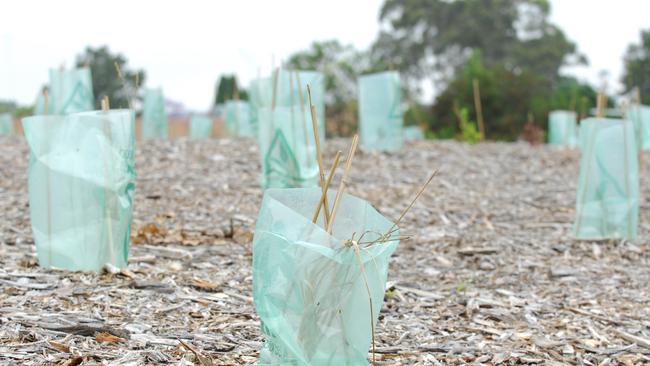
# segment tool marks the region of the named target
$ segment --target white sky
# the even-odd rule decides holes
[[[193,110],[204,110],[210,106],[218,74],[236,72],[245,85],[260,72],[269,73],[274,58],[276,65],[294,51],[306,48],[314,40],[338,39],[343,43],[350,43],[359,48],[369,47],[379,30],[378,15],[382,0],[243,0],[229,1],[217,0],[151,1],[117,0],[107,1],[85,0],[62,0],[52,1],[18,0],[2,4],[3,12],[0,23],[0,100],[15,100],[22,104],[32,104],[41,85],[47,82],[48,68],[65,64],[69,67],[86,46],[108,45],[111,51],[124,54],[132,67],[145,69],[147,76],[146,86],[162,86],[166,97],[183,103]],[[629,42],[638,42],[640,29],[650,28],[650,0],[552,0],[552,18],[590,59],[589,67],[572,68],[565,71],[599,85],[600,70],[609,70],[609,84],[617,88],[622,68],[622,56]]]

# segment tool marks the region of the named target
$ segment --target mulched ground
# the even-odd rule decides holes
[[[402,223],[402,232],[413,235],[413,240],[401,243],[391,261],[388,289],[377,330],[377,364],[395,365],[526,364],[571,365],[650,365],[650,156],[645,156],[641,182],[640,235],[638,241],[579,241],[571,239],[579,152],[515,143],[487,143],[471,146],[455,142],[425,141],[409,144],[401,152],[387,154],[360,152],[355,158],[350,180],[350,192],[369,201],[387,217],[395,219],[434,168],[441,172]],[[252,301],[251,278],[251,238],[262,194],[259,184],[259,157],[253,140],[168,141],[144,142],[138,144],[134,232],[128,270],[108,269],[102,274],[42,270],[37,265],[30,225],[26,183],[28,152],[24,139],[0,137],[0,364],[90,364],[137,365],[154,363],[240,365],[255,362],[263,341]],[[327,166],[337,149],[346,152],[349,140],[327,141]]]

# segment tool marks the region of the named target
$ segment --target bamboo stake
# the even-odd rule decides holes
[[[112,226],[112,211],[108,201],[109,194],[109,190],[106,186],[106,182],[111,172],[109,166],[110,155],[104,154],[104,177],[105,181],[104,192],[104,198],[106,221],[108,237],[108,250],[110,263],[113,263],[115,258],[114,245]],[[109,117],[107,115],[103,122],[104,132],[108,141],[112,143],[112,135]],[[108,96],[104,96],[101,101],[102,113],[108,113],[110,108]]]
[[[308,135],[306,118],[304,104],[304,97],[303,92],[302,85],[299,72],[296,72],[297,81],[298,85],[299,97],[303,126],[305,142],[306,146],[309,146],[309,142]]]
[[[482,112],[482,107],[480,95],[480,88],[478,79],[473,79],[473,87],[474,101],[476,112],[477,121],[482,140],[485,139],[485,129],[483,117]]]
[[[296,142],[297,134],[297,128],[295,124],[294,98],[295,90],[294,88],[293,71],[289,71],[290,96],[289,94],[290,99],[289,104],[290,102],[290,116],[292,133],[291,134],[294,149],[297,149],[297,140]]]
[[[43,90],[44,104],[44,115],[47,115],[49,110],[49,105],[48,107],[49,101],[49,94],[48,90]]]
[[[644,133],[646,128],[641,117],[641,109],[642,103],[641,98],[640,89],[637,85],[635,88],[635,95],[636,103],[638,107],[637,120],[639,127],[639,134],[643,139]],[[643,147],[638,145],[638,163],[639,175],[643,175]]]
[[[331,183],[333,177],[340,161],[341,151],[337,151],[334,161],[331,168],[325,185],[325,189],[322,190],[321,198],[320,199],[316,210],[313,216],[312,222],[316,222],[318,218],[321,208],[325,201],[327,196],[327,192]]]
[[[271,110],[274,111],[276,106],[277,98],[278,81],[279,75],[279,68],[274,69],[273,78],[273,82],[272,101]]]
[[[346,161],[345,169],[344,170],[335,199],[330,218],[329,223],[327,227],[327,232],[331,234],[334,220],[335,219],[339,203],[346,186],[347,186],[347,179],[357,147],[359,138],[358,134],[355,134],[352,140],[352,142]]]
[[[579,207],[577,209],[577,219],[575,231],[575,236],[580,236],[580,232],[582,224],[583,215],[582,214],[584,210],[585,201],[590,181],[590,175],[592,164],[591,162],[588,162],[586,169],[584,188],[578,202]],[[594,142],[597,131],[596,132],[597,127],[592,127],[590,134],[587,139],[587,156],[591,158],[593,155]],[[600,96],[596,99],[599,100]]]
[[[320,183],[321,187],[324,192],[325,188],[325,176],[322,157],[319,134],[318,129],[318,121],[317,117],[316,108],[312,103],[311,94],[311,89],[309,85],[307,85],[307,89],[311,113],[312,123],[316,149],[317,161],[319,169]],[[323,203],[325,220],[325,227],[329,227],[330,221],[330,217],[329,206],[327,197],[326,195]],[[320,210],[320,206],[316,210]],[[315,219],[313,222],[316,223]]]
[[[108,112],[110,108],[109,104],[109,100],[108,96],[104,96],[101,101],[101,107],[103,112]]]
[[[128,93],[126,82],[121,71],[119,64],[115,60],[114,65],[119,79],[121,80],[123,89]],[[133,99],[135,99],[135,93],[137,92],[138,77],[139,74],[136,74],[136,90],[133,91],[132,95],[128,99],[129,108],[133,110],[134,109],[133,104]]]
[[[52,225],[51,202],[51,186],[50,171],[49,167],[46,171],[46,186],[47,214],[47,226],[48,248],[49,249],[48,253],[49,263],[48,263],[51,268],[52,264],[52,250],[51,229]],[[47,116],[48,112],[49,94],[47,89],[43,89],[44,105],[44,115]],[[49,130],[49,124],[46,121],[45,128]],[[46,139],[47,143],[49,146],[49,139]],[[49,136],[49,131],[46,135]]]
[[[240,135],[239,131],[240,117],[239,104],[240,98],[238,86],[236,76],[233,81],[233,89],[234,87],[233,95],[235,103],[234,107],[235,109],[235,135],[238,136]]]
[[[270,127],[271,135],[272,139],[275,134],[275,126],[274,119],[275,113],[274,115],[276,105],[277,93],[279,73],[279,68],[275,68],[273,72],[273,77],[272,84],[273,82],[272,96],[272,100],[270,118],[271,129]]]
[[[416,195],[409,205],[404,209],[399,217],[384,236],[390,236],[395,230],[398,226],[401,221],[414,205],[424,191],[433,179],[438,173],[438,169],[436,169],[431,175],[424,185],[420,188]]]
[[[623,125],[623,129],[624,169],[625,191],[626,195],[627,211],[626,215],[628,220],[628,239],[633,239],[632,230],[632,224],[631,205],[630,188],[629,173],[628,148],[628,144],[627,131],[629,120],[622,120]]]
[[[599,92],[598,96],[597,97],[597,118],[601,118],[605,117],[605,111],[606,103],[607,99],[603,92]]]

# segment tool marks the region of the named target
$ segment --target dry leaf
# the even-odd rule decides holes
[[[106,343],[121,343],[125,342],[125,339],[118,337],[106,332],[100,332],[95,335],[95,337],[96,341]]]
[[[196,287],[203,290],[210,291],[214,291],[219,288],[221,284],[214,283],[207,280],[202,279],[195,277],[193,277],[191,282],[192,286]]]
[[[65,344],[54,341],[48,341],[49,345],[58,350],[62,352],[69,353],[70,353],[70,349],[69,346],[65,345]]]
[[[134,244],[151,243],[157,240],[163,239],[167,233],[167,230],[155,223],[148,223],[143,226],[137,229],[132,237],[132,241]]]

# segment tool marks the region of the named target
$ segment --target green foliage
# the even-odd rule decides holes
[[[0,100],[0,114],[5,113],[13,113],[16,108],[16,103],[11,101],[6,101]]]
[[[105,46],[97,48],[87,47],[84,53],[78,56],[76,60],[76,66],[79,67],[89,66],[92,76],[93,94],[95,98],[95,107],[99,108],[103,97],[108,96],[112,108],[128,108],[130,100],[136,97],[140,88],[145,83],[145,72],[142,70],[130,70],[127,66],[127,60],[122,54],[114,54]],[[118,65],[122,75],[122,80],[117,72],[115,64]]]
[[[475,117],[472,81],[479,80],[487,138],[513,140],[521,133],[529,112],[538,126],[544,126],[549,109],[559,107],[589,110],[594,100],[593,89],[574,80],[561,77],[558,71],[562,65],[586,63],[586,58],[577,52],[575,44],[566,38],[565,33],[549,21],[550,5],[547,0],[455,0],[385,0],[379,17],[387,26],[373,46],[373,56],[395,66],[402,72],[411,88],[425,78],[432,78],[441,92],[435,99],[429,124],[439,137],[442,131],[455,131],[454,135],[461,132],[453,111],[454,104],[472,106],[472,112]]]
[[[476,126],[476,124],[474,121],[470,121],[468,117],[469,113],[467,108],[462,108],[459,112],[459,120],[460,128],[461,132],[459,136],[459,139],[469,144],[474,144],[481,141],[482,137]]]
[[[15,102],[5,101],[0,101],[0,114],[5,113],[10,113],[13,117],[20,118],[32,115],[33,113],[33,106],[18,106]]]
[[[472,80],[477,79],[480,85],[480,92],[487,138],[493,139],[514,140],[520,135],[529,113],[537,126],[545,129],[548,112],[553,109],[575,109],[586,113],[595,103],[596,92],[589,86],[574,79],[561,77],[554,83],[547,78],[527,70],[512,71],[503,65],[485,66],[480,53],[476,52],[463,67],[442,93],[436,98],[433,110],[433,119],[430,123],[430,127],[437,131],[444,128],[456,130],[460,133],[453,107],[455,103],[464,106],[472,106],[471,111],[475,117]]]
[[[633,44],[629,46],[624,57],[625,69],[621,80],[627,91],[631,91],[635,87],[639,87],[642,104],[650,104],[650,30],[641,32],[641,44]]]
[[[432,119],[431,110],[423,105],[419,103],[411,103],[407,109],[403,116],[404,126],[417,126],[426,127],[428,123],[426,122]]]
[[[246,90],[240,86],[235,75],[231,74],[232,75],[221,75],[217,84],[214,105],[225,104],[226,101],[238,99],[241,100],[248,100],[248,94]]]
[[[373,48],[378,57],[397,66],[404,73],[419,79],[437,71],[446,81],[464,65],[472,51],[480,51],[487,66],[506,65],[512,70],[525,68],[534,73],[553,80],[557,77],[559,68],[572,56],[576,62],[585,62],[584,57],[576,53],[575,45],[567,39],[561,30],[548,21],[550,6],[547,0],[493,0],[487,1],[465,0],[450,1],[444,0],[385,0],[379,18],[390,26],[381,33]]]

